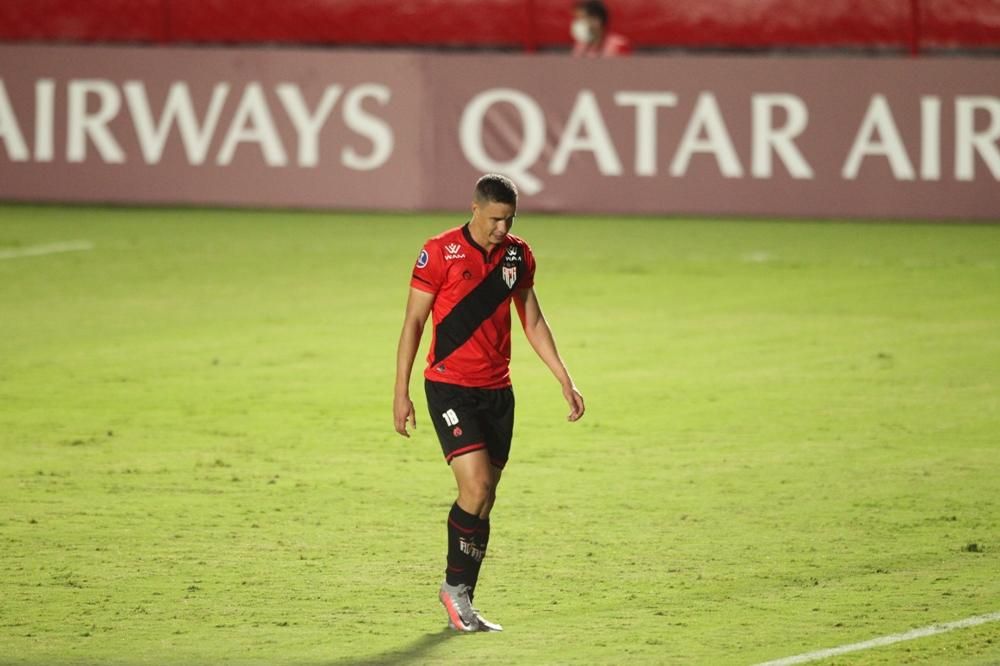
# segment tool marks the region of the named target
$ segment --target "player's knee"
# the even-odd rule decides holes
[[[462,503],[474,508],[476,514],[481,511],[495,499],[495,489],[491,480],[487,478],[476,478],[462,485],[460,489],[460,493],[464,501]]]
[[[494,487],[490,493],[484,506],[479,515],[483,518],[487,518],[494,505],[496,501],[496,491]]]

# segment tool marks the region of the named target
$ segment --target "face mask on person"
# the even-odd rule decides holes
[[[570,31],[573,38],[576,42],[585,43],[592,41],[592,34],[589,22],[584,18],[577,18],[572,21]]]

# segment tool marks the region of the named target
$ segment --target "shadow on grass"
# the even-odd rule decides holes
[[[448,627],[439,632],[425,635],[400,648],[363,658],[338,660],[326,663],[320,666],[403,666],[415,663],[427,663],[422,661],[434,647],[449,639],[460,635]]]

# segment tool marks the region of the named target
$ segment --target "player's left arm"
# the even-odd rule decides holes
[[[569,421],[577,421],[583,416],[585,409],[583,396],[576,387],[565,364],[560,356],[551,330],[541,310],[537,296],[531,286],[514,292],[514,302],[528,341],[534,350],[561,384],[564,397],[570,407]]]

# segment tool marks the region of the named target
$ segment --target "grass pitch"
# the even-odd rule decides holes
[[[519,410],[515,443],[493,518],[494,531],[477,601],[508,629],[502,634],[452,636],[435,596],[444,564],[445,516],[454,494],[415,376],[411,390],[419,412],[416,438],[406,441],[392,433],[391,400],[395,350],[411,266],[424,238],[463,221],[463,215],[370,215],[0,206],[0,251],[83,239],[93,250],[0,259],[0,662],[18,664],[524,664],[547,663],[750,664],[1000,610],[1000,227],[545,217],[525,210],[514,231],[532,243],[539,262],[536,291],[589,407],[582,422],[568,425],[558,386],[516,332],[513,370]],[[1000,662],[1000,624],[995,623],[828,660],[838,664],[983,664]]]

